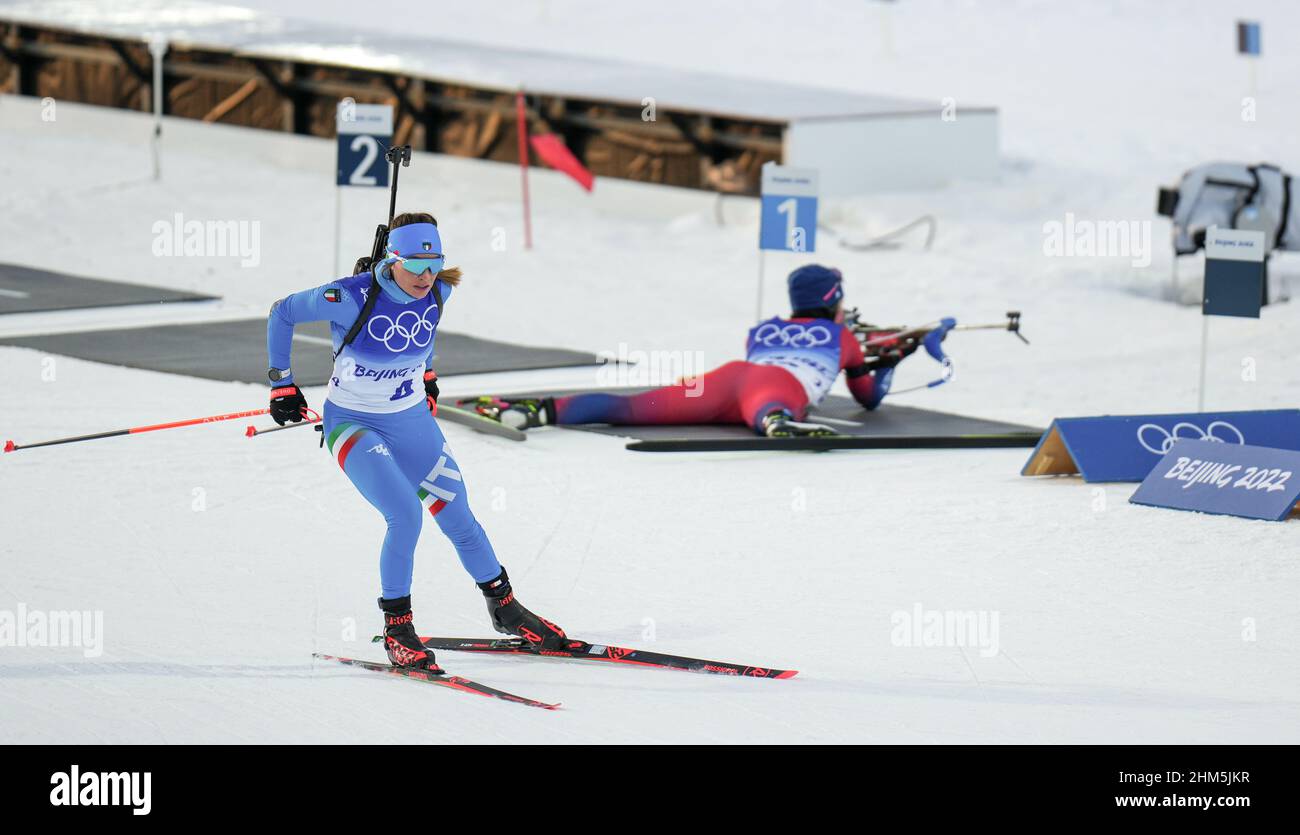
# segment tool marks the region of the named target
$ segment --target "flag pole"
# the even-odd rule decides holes
[[[528,173],[529,162],[527,117],[524,93],[521,87],[516,94],[516,110],[519,158],[521,169],[521,179],[525,249],[531,250],[531,228],[530,205]]]
[[[151,141],[152,174],[155,181],[160,180],[161,173],[160,164],[160,148],[162,129],[162,118],[165,107],[164,94],[164,61],[168,46],[167,41],[159,34],[155,34],[149,39],[148,47],[152,60],[152,80],[153,126]]]

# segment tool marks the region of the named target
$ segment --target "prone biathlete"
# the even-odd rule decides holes
[[[295,324],[329,320],[336,357],[322,416],[325,444],[355,488],[388,522],[379,561],[385,649],[392,664],[440,671],[433,653],[421,644],[412,620],[411,591],[415,551],[426,509],[452,544],[462,564],[485,595],[493,629],[549,650],[564,644],[564,630],[521,606],[484,530],[470,509],[461,471],[435,419],[439,387],[432,366],[435,336],[445,301],[462,278],[459,268],[447,268],[436,220],[426,213],[405,213],[393,219],[384,258],[365,272],[287,296],[274,304],[267,319],[271,416],[280,425],[305,419],[307,404],[291,373],[290,352]]]
[[[805,421],[809,408],[822,402],[842,370],[852,397],[867,410],[874,410],[888,393],[896,364],[916,349],[916,343],[900,340],[893,344],[885,333],[879,352],[869,363],[853,331],[844,325],[842,273],[837,269],[814,264],[798,268],[787,277],[792,316],[765,320],[749,331],[744,361],[732,361],[695,379],[630,395],[595,392],[550,398],[506,400],[498,397],[485,397],[466,402],[481,414],[519,429],[548,425],[601,423],[617,425],[740,424],[768,437],[817,436],[837,434],[830,427]]]

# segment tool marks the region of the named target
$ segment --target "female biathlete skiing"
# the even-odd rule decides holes
[[[521,606],[486,534],[470,509],[460,470],[435,419],[438,388],[432,365],[435,333],[445,301],[462,278],[459,268],[447,268],[436,220],[427,213],[405,213],[392,219],[384,259],[363,273],[288,296],[273,304],[268,319],[270,414],[279,425],[304,420],[308,403],[293,380],[289,354],[296,323],[329,320],[336,355],[323,412],[323,433],[330,451],[360,494],[384,516],[388,527],[380,554],[381,597],[377,600],[384,617],[384,645],[392,665],[440,671],[432,652],[422,646],[412,620],[411,589],[415,549],[426,508],[457,551],[460,561],[485,595],[493,629],[546,649],[559,648],[566,637],[562,629]]]
[[[483,415],[519,429],[555,424],[601,423],[619,425],[688,424],[741,424],[770,437],[836,435],[829,426],[804,422],[809,407],[822,402],[842,369],[853,398],[868,410],[875,409],[889,391],[895,365],[918,348],[916,340],[891,340],[886,332],[868,334],[878,351],[869,362],[852,330],[843,324],[843,290],[840,270],[813,264],[798,268],[787,277],[792,317],[767,319],[748,332],[746,361],[732,361],[696,379],[631,395],[592,392],[552,398],[507,400],[490,396],[466,402]]]

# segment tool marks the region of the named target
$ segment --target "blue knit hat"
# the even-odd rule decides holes
[[[838,269],[815,264],[809,264],[796,269],[788,275],[788,290],[792,310],[831,309],[843,298],[842,275]]]

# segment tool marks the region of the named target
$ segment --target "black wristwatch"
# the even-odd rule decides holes
[[[292,373],[290,368],[279,369],[273,367],[268,370],[268,378],[272,383],[279,382],[289,377]]]

